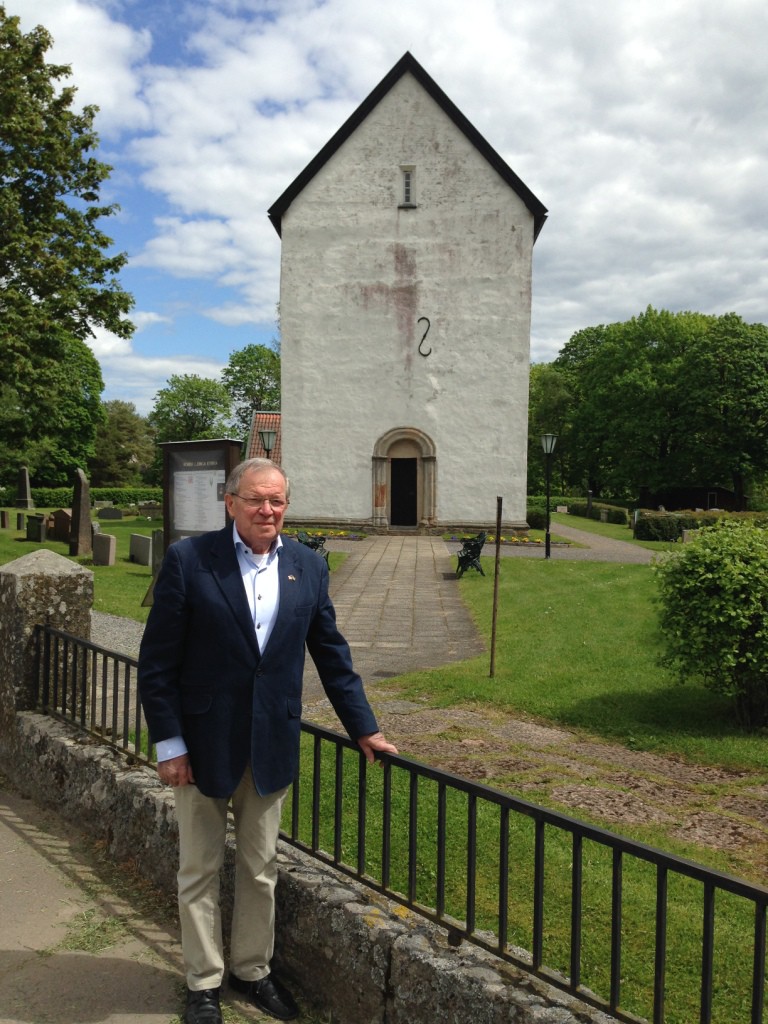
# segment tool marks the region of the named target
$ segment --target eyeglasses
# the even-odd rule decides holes
[[[282,498],[264,496],[262,497],[244,497],[235,492],[231,492],[233,497],[239,498],[248,508],[256,510],[261,508],[265,503],[269,505],[273,511],[277,512],[281,511],[288,505],[288,501]]]

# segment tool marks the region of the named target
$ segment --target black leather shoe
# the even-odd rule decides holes
[[[229,984],[232,989],[245,995],[246,999],[259,1009],[281,1020],[291,1020],[299,1015],[299,1009],[292,996],[278,980],[271,974],[258,981],[246,981],[229,972]]]
[[[197,991],[187,990],[187,998],[184,1019],[185,1024],[222,1024],[222,1017],[220,1008],[219,997],[220,990],[218,988]]]

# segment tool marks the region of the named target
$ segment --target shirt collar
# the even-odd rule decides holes
[[[246,553],[252,557],[260,557],[255,556],[251,548],[243,541],[238,532],[235,524],[233,521],[233,541],[236,549],[240,548]],[[283,547],[282,536],[278,534],[271,544],[267,554],[269,560]]]

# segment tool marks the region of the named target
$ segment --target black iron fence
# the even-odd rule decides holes
[[[768,890],[498,791],[399,756],[387,756],[371,769],[353,742],[335,732],[303,722],[301,765],[283,821],[284,840],[447,930],[451,945],[467,940],[624,1021],[652,1020],[654,1024],[763,1024],[766,982],[766,917]],[[53,629],[40,627],[37,636],[40,707],[84,729],[131,757],[151,763],[141,710],[136,697],[136,662]]]

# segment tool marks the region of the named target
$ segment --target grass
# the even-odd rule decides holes
[[[104,521],[101,525],[102,532],[116,536],[116,562],[114,566],[94,566],[91,556],[70,557],[68,543],[49,539],[42,544],[27,541],[25,533],[16,530],[0,531],[0,565],[41,548],[52,551],[90,569],[94,575],[94,609],[100,611],[145,622],[150,608],[141,606],[152,581],[151,568],[129,561],[130,535],[135,533],[149,536],[163,524],[140,518],[127,516],[121,520]],[[11,513],[11,521],[15,524],[14,509]],[[51,511],[35,509],[35,513]]]
[[[504,711],[575,728],[632,748],[684,756],[695,762],[765,770],[765,735],[742,733],[737,726],[729,702],[693,681],[682,685],[657,662],[662,650],[657,624],[656,593],[650,567],[644,565],[529,559],[501,559],[497,624],[496,674],[489,678],[489,655],[399,677],[390,683],[406,697],[427,697],[438,706],[472,703],[489,704]],[[483,635],[491,637],[493,559],[483,559],[486,577],[467,572],[460,583],[462,593]]]
[[[635,540],[629,527],[618,524],[604,523],[583,517],[579,517],[561,513],[552,513],[551,518],[551,526],[553,530],[558,524],[570,527],[584,532],[598,535],[628,543],[657,552],[673,549],[677,546],[671,542],[645,541]],[[553,531],[553,540],[555,535]]]

